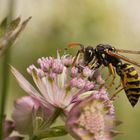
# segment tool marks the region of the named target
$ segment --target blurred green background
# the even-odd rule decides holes
[[[16,42],[12,47],[11,52],[11,60],[10,64],[14,66],[30,80],[29,76],[26,72],[26,68],[31,64],[36,62],[37,58],[50,55],[55,56],[56,54],[56,49],[58,48],[62,50],[67,47],[67,43],[76,41],[85,44],[89,44],[95,46],[100,43],[107,43],[112,45],[117,48],[135,50],[140,50],[140,11],[139,4],[140,6],[140,1],[136,0],[131,1],[125,0],[119,0],[115,1],[111,0],[84,0],[86,1],[77,0],[14,0],[14,6],[13,17],[20,16],[23,20],[30,16],[32,16],[31,20]],[[115,105],[117,118],[123,121],[122,125],[117,128],[125,133],[115,137],[114,140],[140,140],[140,101],[133,109],[125,96],[124,91],[119,95],[119,99],[115,101]],[[14,78],[10,74],[10,86],[8,90],[8,95],[7,102],[6,111],[9,115],[9,117],[12,110],[13,103],[16,98],[27,94],[19,87]],[[0,0],[0,22],[6,16],[9,6],[9,0]],[[135,55],[127,54],[126,56],[138,62],[140,61],[140,55]],[[64,137],[56,138],[57,139],[63,139],[72,140],[72,137],[68,136]],[[68,51],[74,54],[76,53],[76,49],[72,49]],[[2,68],[2,57],[0,60],[0,73]],[[119,79],[118,77],[116,80],[116,85],[118,85]],[[1,76],[0,78],[0,84],[2,81]],[[104,69],[103,74],[107,71]],[[113,89],[108,92],[113,92]],[[140,71],[139,67],[137,70]]]

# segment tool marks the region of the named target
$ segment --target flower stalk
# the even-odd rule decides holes
[[[57,107],[53,113],[52,117],[50,118],[48,124],[47,122],[47,126],[51,126],[56,120],[60,115],[62,113],[62,109],[58,108]]]
[[[30,140],[42,140],[36,136],[33,136],[28,139]]]
[[[9,67],[8,63],[10,62],[10,47],[8,47],[12,45],[10,44],[12,43],[8,44],[7,48],[8,48],[4,56],[3,61],[2,75],[3,83],[1,93],[0,112],[0,140],[3,140],[3,128],[4,114],[6,101],[8,89],[9,81]],[[15,0],[10,0],[8,4],[9,4],[8,7],[9,8],[8,15],[8,21],[11,21],[13,15],[15,3]],[[7,22],[6,25],[5,27],[7,27]]]
[[[21,23],[20,22],[20,17],[17,18],[11,21],[13,13],[14,5],[14,0],[11,0],[9,4],[10,5],[9,16],[3,20],[3,21],[0,26],[0,56],[3,55],[3,60],[2,74],[2,88],[1,93],[0,110],[0,140],[4,138],[2,138],[3,123],[5,110],[5,106],[6,102],[8,89],[9,83],[9,72],[10,54],[10,48],[18,36],[26,26],[28,22],[31,18],[32,17],[27,18],[26,20]]]

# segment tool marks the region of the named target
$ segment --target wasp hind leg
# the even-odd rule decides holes
[[[117,95],[125,88],[123,87],[120,88],[120,89],[115,92],[115,93],[111,95],[110,100],[114,100]]]
[[[114,83],[115,77],[116,79],[116,74],[114,69],[111,63],[110,63],[108,67],[109,71],[109,73],[106,79],[104,80],[107,81],[110,77],[111,76],[112,76],[112,80],[110,84],[109,84],[107,88],[109,88],[107,89],[111,88]]]
[[[121,82],[116,88],[117,91],[113,94],[112,95],[110,98],[110,100],[114,100],[114,99],[124,88],[126,84],[126,80],[123,79]],[[120,88],[120,89],[119,90],[119,88]]]
[[[122,82],[121,80],[120,83],[115,89],[117,90],[121,87],[125,87],[124,86]]]

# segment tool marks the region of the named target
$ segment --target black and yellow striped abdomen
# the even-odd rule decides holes
[[[140,96],[140,77],[134,66],[130,64],[124,63],[126,64],[122,64],[121,69],[121,78],[122,82],[126,95],[128,98],[132,106],[134,107],[138,101]]]

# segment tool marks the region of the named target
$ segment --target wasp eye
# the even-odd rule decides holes
[[[93,57],[94,59],[95,53],[95,49],[94,51],[93,47],[89,47],[85,48],[84,56],[84,60],[87,64],[88,63],[91,61],[92,61]]]
[[[92,49],[91,51],[90,49],[88,52],[89,57],[91,57],[93,53]]]

